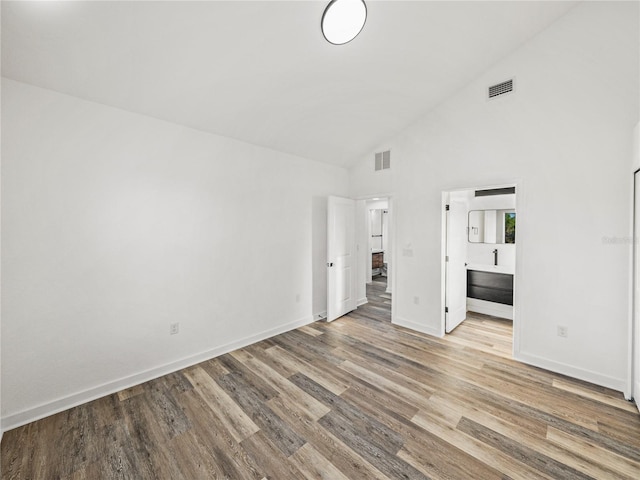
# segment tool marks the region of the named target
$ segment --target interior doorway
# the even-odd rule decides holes
[[[367,213],[368,241],[367,247],[371,254],[371,258],[367,258],[367,283],[370,283],[375,276],[388,278],[388,269],[390,253],[389,244],[390,244],[389,227],[389,200],[385,197],[381,198],[377,197],[373,199],[365,201]]]
[[[511,322],[515,321],[514,286],[516,263],[517,233],[516,186],[512,185],[501,186],[479,187],[445,191],[442,195],[442,309],[441,330],[444,334],[451,333],[471,315],[475,321],[484,316],[502,319]]]
[[[359,308],[373,309],[376,318],[388,322],[392,321],[393,260],[393,202],[391,197],[387,195],[380,195],[372,197],[364,198],[357,200],[357,244],[359,269],[358,280],[358,302]]]

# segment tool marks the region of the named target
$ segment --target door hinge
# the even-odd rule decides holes
[[[445,313],[448,313],[448,307],[445,307]]]
[[[445,256],[445,262],[449,262],[449,256]]]
[[[450,210],[450,206],[448,203],[445,207],[445,210],[448,211]]]

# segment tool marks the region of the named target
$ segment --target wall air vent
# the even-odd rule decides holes
[[[375,153],[375,158],[374,165],[375,171],[383,170],[390,168],[390,150],[387,151]]]
[[[488,97],[489,99],[512,92],[514,89],[514,80],[510,78],[510,80],[488,87]]]

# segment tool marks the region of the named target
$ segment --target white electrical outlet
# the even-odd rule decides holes
[[[174,335],[179,333],[179,323],[173,323],[169,325],[171,326],[170,327],[169,331],[170,335]]]
[[[568,337],[568,327],[564,326],[558,326],[557,329],[557,335],[561,337]]]

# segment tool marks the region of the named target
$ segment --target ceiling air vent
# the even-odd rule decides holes
[[[514,89],[514,83],[513,78],[509,80],[489,87],[488,92],[488,96],[490,99],[498,96],[512,92]]]
[[[387,151],[375,153],[375,160],[374,165],[376,171],[382,170],[390,168],[390,150]]]

